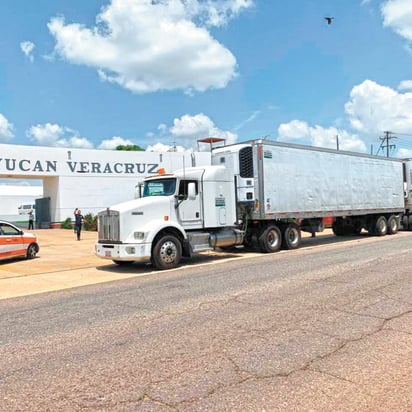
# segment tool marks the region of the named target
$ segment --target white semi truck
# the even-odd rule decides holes
[[[197,252],[242,245],[267,253],[277,252],[280,248],[297,249],[301,242],[301,231],[315,232],[323,231],[323,217],[333,217],[333,231],[337,236],[361,233],[362,228],[374,235],[395,234],[402,227],[412,230],[412,208],[411,161],[372,156],[349,152],[259,140],[212,149],[212,165],[186,168],[169,173],[161,172],[145,179],[141,186],[138,198],[106,209],[98,214],[98,241],[95,246],[96,255],[119,264],[137,261],[150,261],[158,269],[176,268],[182,257],[188,257]]]

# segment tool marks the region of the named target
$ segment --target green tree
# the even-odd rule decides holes
[[[142,151],[144,150],[137,145],[118,145],[116,148],[116,150],[123,151]]]
[[[72,219],[69,216],[65,221],[61,222],[61,228],[66,229],[73,229]]]
[[[89,213],[84,216],[85,220],[84,221],[84,230],[89,231],[97,231],[97,215],[94,216],[93,214]]]

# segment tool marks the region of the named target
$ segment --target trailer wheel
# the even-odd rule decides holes
[[[393,215],[391,215],[388,220],[388,229],[387,233],[390,234],[396,234],[399,230],[399,221],[397,216]]]
[[[332,226],[332,230],[335,236],[345,236],[349,235],[353,233],[353,227],[348,225],[345,225],[344,221],[340,218],[338,218],[333,222]]]
[[[301,232],[297,224],[293,223],[289,223],[285,228],[283,234],[282,247],[288,250],[296,249],[300,246],[301,240]]]
[[[155,244],[152,251],[152,263],[157,269],[162,270],[169,269],[177,267],[180,262],[182,255],[182,247],[180,242],[175,236],[171,235],[165,235],[158,240]]]
[[[407,215],[403,215],[402,218],[402,230],[406,231],[409,230],[409,220]]]
[[[259,246],[259,250],[264,253],[272,253],[277,251],[280,249],[282,241],[282,235],[280,230],[276,225],[271,225],[266,228],[259,236],[258,241]]]
[[[387,220],[384,216],[380,216],[376,219],[375,228],[375,234],[378,236],[383,236],[387,234],[388,230],[388,224]]]

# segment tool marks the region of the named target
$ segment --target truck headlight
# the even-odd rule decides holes
[[[134,238],[137,240],[143,240],[145,237],[145,233],[143,232],[134,232]]]

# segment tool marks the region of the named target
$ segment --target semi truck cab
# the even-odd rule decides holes
[[[168,175],[161,169],[157,175],[145,179],[139,191],[139,197],[134,200],[113,206],[98,214],[98,241],[95,247],[97,256],[112,260],[119,265],[136,261],[151,261],[159,270],[175,267],[183,256],[189,256],[193,253],[228,244],[241,243],[242,239],[241,233],[236,228],[236,208],[233,178],[224,166],[209,166],[182,169]]]

